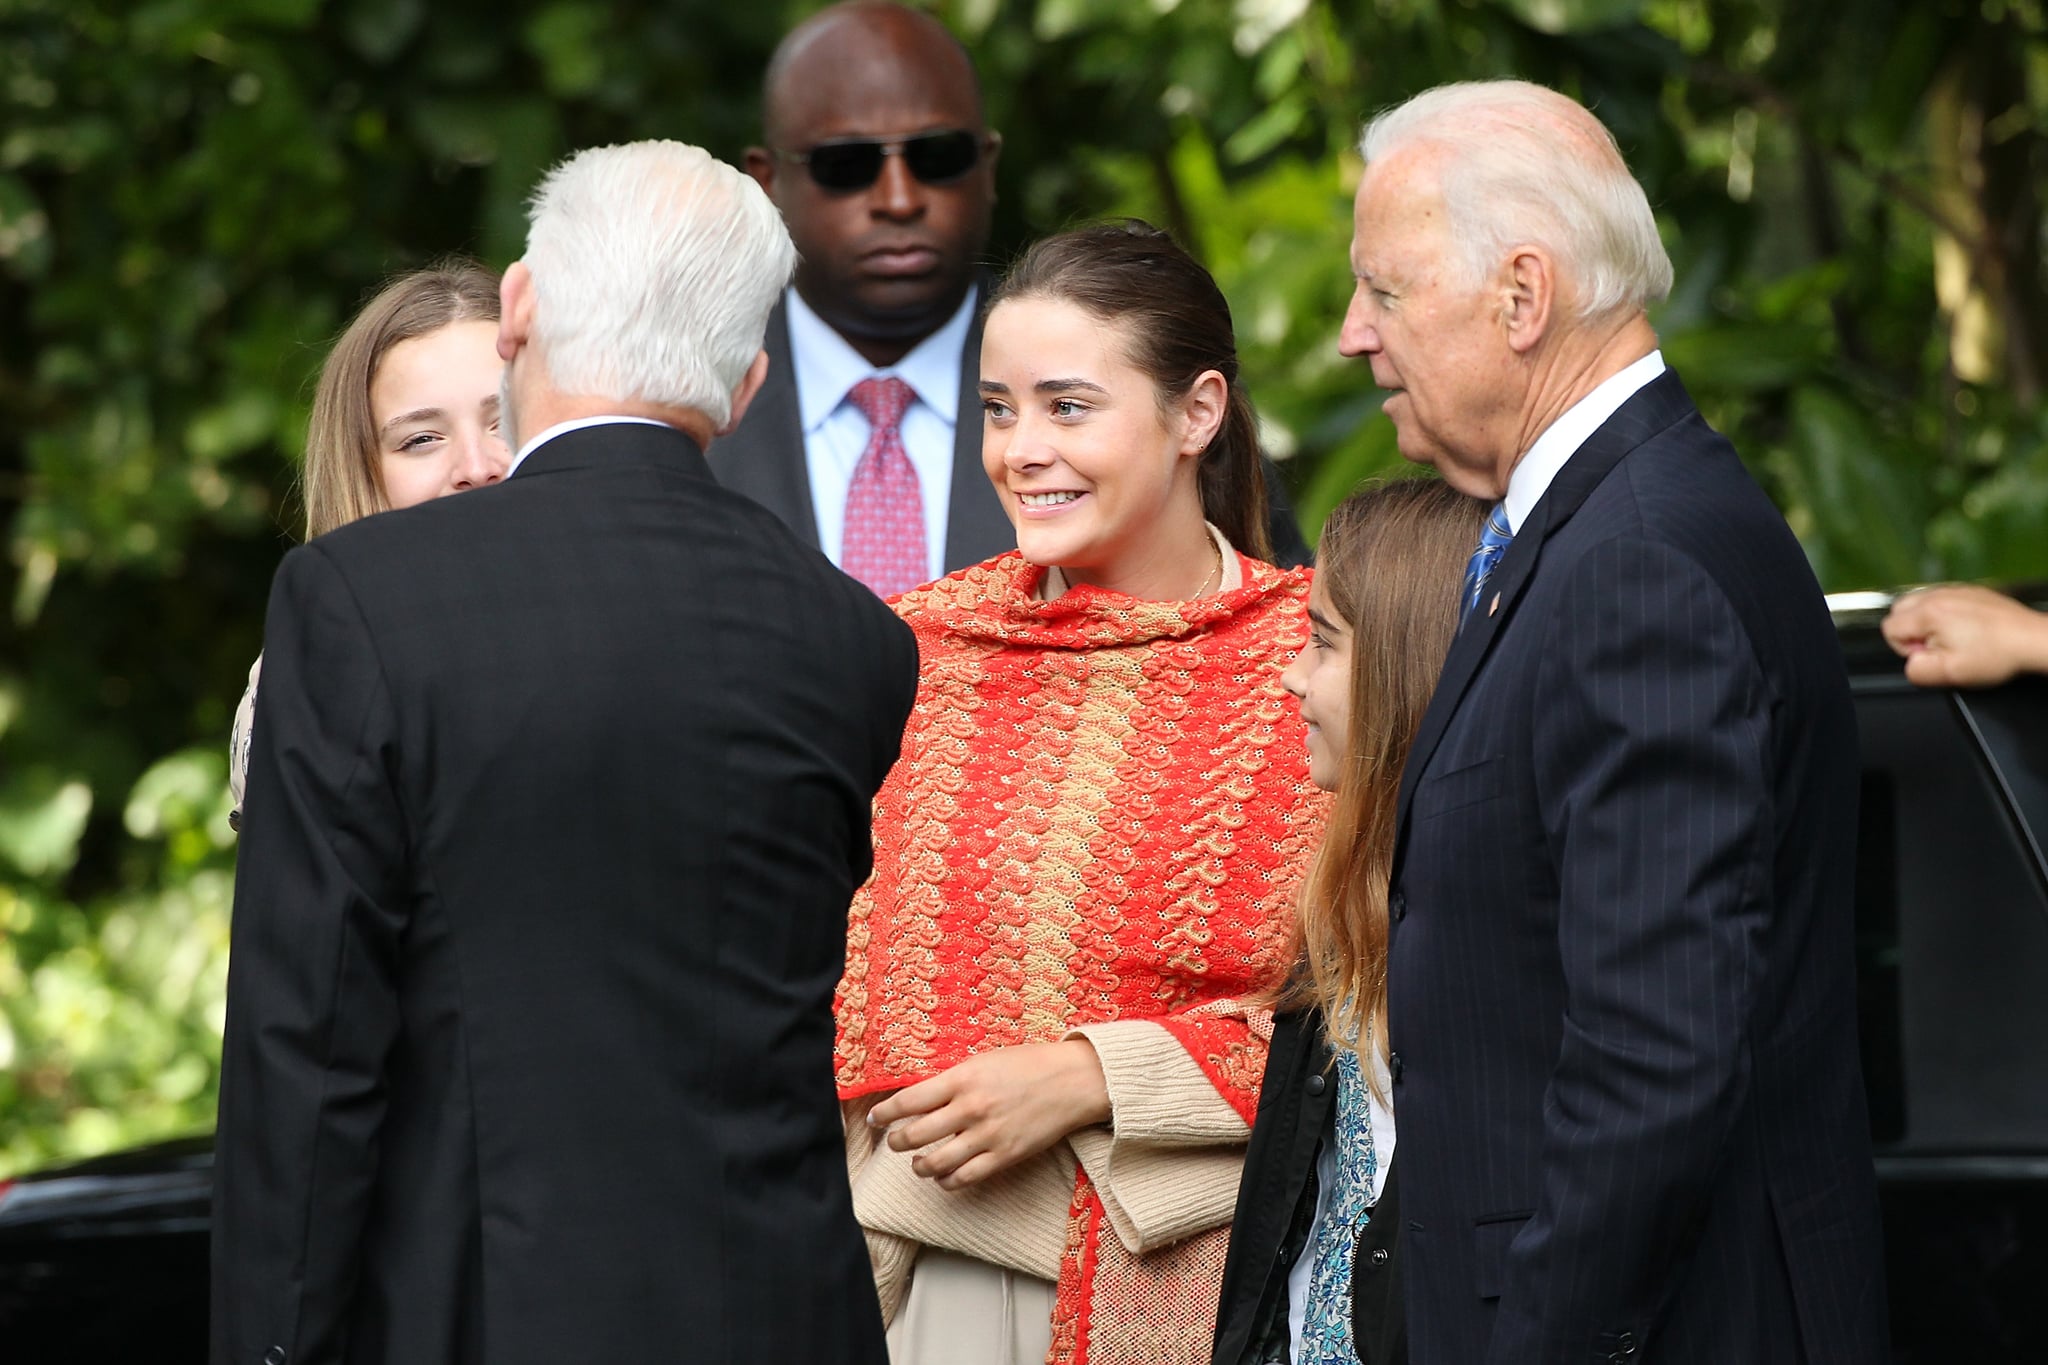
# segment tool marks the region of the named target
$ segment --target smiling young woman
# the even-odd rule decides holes
[[[1227,413],[1229,386],[1217,369],[1204,369],[1180,396],[1165,395],[1130,357],[1126,324],[1105,322],[1068,299],[1026,296],[1000,303],[986,327],[983,347],[984,467],[1007,506],[1025,559],[1058,569],[1060,584],[1086,583],[1144,600],[1184,600],[1203,597],[1221,585],[1225,550],[1205,526],[1197,468]]]
[[[1130,224],[1081,229],[1035,245],[995,293],[983,347],[984,467],[1009,510],[1021,548],[900,597],[895,606],[919,636],[922,682],[899,761],[876,802],[875,875],[855,901],[839,1002],[838,1066],[858,1215],[867,1229],[897,1365],[1088,1360],[1095,1365],[1206,1362],[1229,1216],[1263,1063],[1270,1016],[1247,1005],[1284,965],[1291,906],[1323,819],[1299,720],[1280,679],[1304,634],[1309,575],[1264,564],[1266,521],[1255,422],[1241,393],[1228,308],[1208,273],[1160,231]]]
[[[328,353],[315,392],[302,473],[308,540],[364,516],[499,482],[511,459],[498,427],[500,362],[495,341],[500,308],[498,275],[472,263],[458,260],[392,278],[358,313]],[[230,822],[239,825],[261,659],[253,664],[231,734],[229,782],[235,808]]]

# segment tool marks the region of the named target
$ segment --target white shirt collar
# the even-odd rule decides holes
[[[895,365],[877,370],[813,310],[791,286],[785,296],[802,431],[809,436],[832,414],[856,383],[872,376],[896,376],[910,385],[918,399],[949,424],[958,425],[961,354],[980,292],[973,288],[947,323],[921,341]]]
[[[1666,367],[1659,350],[1654,350],[1597,385],[1545,430],[1513,469],[1504,501],[1510,531],[1518,532],[1557,475],[1579,447],[1633,395],[1661,375]]]
[[[508,467],[506,477],[510,477],[532,453],[542,445],[558,436],[581,429],[608,424],[637,424],[676,429],[654,420],[636,416],[616,415],[599,415],[560,422],[546,429],[523,444]]]

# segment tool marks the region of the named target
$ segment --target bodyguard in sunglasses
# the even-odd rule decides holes
[[[781,211],[801,256],[794,283],[767,327],[770,374],[740,427],[711,446],[708,459],[720,481],[771,509],[798,536],[885,597],[1013,548],[1013,527],[980,467],[979,312],[1001,137],[987,127],[977,75],[960,41],[928,14],[879,0],[852,0],[822,11],[789,33],[771,58],[764,84],[764,145],[748,149],[744,163]],[[1271,465],[1267,479],[1275,559],[1292,566],[1309,555]]]
[[[978,382],[980,268],[989,230],[999,138],[986,124],[976,73],[960,43],[931,16],[896,5],[859,0],[824,10],[791,32],[772,57],[764,84],[765,145],[748,149],[744,165],[779,207],[800,253],[796,279],[768,324],[769,377],[742,426],[713,445],[709,458],[719,480],[770,508],[795,532],[882,596],[892,595],[1013,547],[1013,529],[981,471]]]

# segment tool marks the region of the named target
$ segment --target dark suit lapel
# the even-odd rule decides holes
[[[1496,639],[1513,614],[1536,567],[1546,541],[1570,520],[1591,493],[1631,450],[1696,410],[1674,371],[1668,370],[1635,394],[1583,443],[1562,467],[1503,556],[1451,648],[1405,766],[1399,798],[1395,871],[1400,864],[1414,789]]]
[[[986,280],[976,286],[972,319],[962,348],[953,471],[950,486],[944,566],[947,573],[974,564],[1015,547],[1015,531],[1001,500],[992,489],[981,462],[983,424],[978,385],[983,316],[982,301],[986,295]]]
[[[769,356],[769,373],[739,428],[713,442],[707,457],[713,472],[723,485],[743,494],[771,510],[800,541],[815,548],[819,543],[815,509],[811,494],[785,302],[778,302],[769,318],[763,345]]]

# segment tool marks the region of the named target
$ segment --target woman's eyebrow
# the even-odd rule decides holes
[[[443,409],[436,407],[427,407],[414,410],[394,416],[383,424],[382,430],[387,432],[400,426],[416,422],[429,421],[444,416]]]

